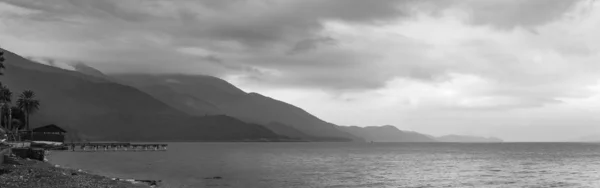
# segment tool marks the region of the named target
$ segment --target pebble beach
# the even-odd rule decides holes
[[[0,165],[0,187],[3,188],[147,188],[151,186],[141,183],[133,183],[83,172],[79,170],[67,169],[54,166],[48,163],[39,161],[7,157],[4,163]]]

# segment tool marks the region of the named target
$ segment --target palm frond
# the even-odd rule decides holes
[[[17,106],[25,112],[29,114],[33,113],[38,110],[39,110],[40,103],[39,100],[35,99],[35,94],[34,92],[30,90],[27,90],[20,94],[18,101],[17,99]]]

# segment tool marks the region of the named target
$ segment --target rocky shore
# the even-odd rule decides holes
[[[3,188],[146,188],[151,187],[147,184],[138,183],[136,184],[120,180],[87,173],[75,170],[56,167],[48,163],[39,161],[7,157],[3,164],[0,164],[0,187]]]

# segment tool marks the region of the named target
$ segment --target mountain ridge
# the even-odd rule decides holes
[[[150,95],[135,88],[78,72],[59,68],[30,61],[7,50],[0,49],[5,52],[5,67],[4,76],[0,76],[0,81],[15,93],[25,90],[33,90],[41,103],[40,110],[31,116],[32,127],[50,124],[56,124],[77,135],[68,134],[73,138],[92,140],[119,140],[128,141],[135,140],[146,141],[191,140],[237,140],[260,139],[286,139],[259,125],[246,123],[231,117],[223,116],[192,117],[156,99]]]
[[[436,137],[437,140],[441,142],[449,142],[468,143],[497,143],[504,142],[503,140],[498,138],[492,137],[471,136],[461,135],[446,135],[444,136]]]
[[[371,142],[437,142],[437,140],[431,138],[427,135],[415,132],[407,131],[403,131],[394,126],[388,125],[382,126],[369,126],[365,127],[351,126],[343,126],[342,129],[346,131],[355,135],[363,137],[366,141]]]
[[[108,74],[123,83],[130,85],[145,91],[151,94],[159,92],[165,92],[167,88],[177,93],[193,96],[213,104],[225,114],[229,115],[250,123],[255,123],[263,125],[268,125],[272,122],[276,122],[305,133],[304,139],[327,141],[339,141],[343,140],[348,141],[362,141],[362,139],[351,134],[339,130],[336,125],[326,122],[298,107],[263,95],[258,93],[247,93],[224,80],[215,77],[202,75],[160,74],[162,75],[138,74]],[[151,85],[153,90],[147,90]],[[276,129],[273,127],[278,125],[271,125],[272,129]],[[285,136],[299,136],[299,134]],[[181,104],[172,104],[173,107]]]
[[[216,77],[204,75],[164,74],[143,74],[139,73],[125,74],[105,74],[98,70],[83,63],[72,63],[73,70],[96,77],[105,79],[128,85],[133,86],[170,106],[178,110],[193,116],[222,115],[227,113],[249,123],[258,123],[277,134],[287,136],[291,138],[318,141],[348,141],[336,137],[316,136],[306,133],[296,127],[285,124],[271,118],[260,117],[256,115],[247,115],[249,110],[238,111],[239,103],[243,103],[247,100],[255,104],[241,105],[255,107],[265,103],[277,103],[287,105],[287,109],[293,115],[311,119],[319,118],[298,107],[255,92],[246,92],[226,81]],[[321,125],[332,127],[368,141],[381,142],[502,142],[502,139],[471,136],[451,135],[436,137],[421,133],[401,130],[391,125],[359,127],[355,126],[339,126],[322,121]],[[207,92],[187,91],[181,88],[174,88],[168,85],[187,85],[192,86],[199,83],[205,84],[201,87],[205,91],[220,91],[213,93]]]

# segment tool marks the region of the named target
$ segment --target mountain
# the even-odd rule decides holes
[[[403,131],[400,130],[394,126],[388,125],[383,126],[377,126],[361,127],[353,126],[341,127],[341,129],[347,132],[358,136],[363,138],[369,142],[436,142],[436,140],[426,135],[415,132]]]
[[[74,71],[67,70],[33,62],[5,50],[5,67],[4,76],[0,76],[0,82],[10,88],[16,97],[22,90],[34,90],[41,103],[40,110],[31,117],[31,126],[35,127],[50,124],[56,124],[70,131],[69,136],[83,139],[94,140],[153,141],[172,141],[237,140],[286,139],[259,125],[246,123],[232,117],[222,115],[194,117],[174,108],[135,88],[117,83],[95,76],[91,76]]]
[[[315,140],[312,136],[305,134],[305,133],[294,128],[281,123],[276,122],[273,122],[263,125],[277,134],[281,135],[285,135],[291,138],[300,139],[305,139],[310,138],[307,140]]]
[[[277,130],[286,136],[292,137],[296,137],[300,136],[304,139],[323,141],[348,141],[355,140],[360,141],[363,139],[340,130],[338,126],[324,121],[316,117],[302,109],[287,103],[261,95],[257,93],[247,93],[224,80],[212,76],[194,75],[159,75],[137,74],[120,74],[118,75],[109,75],[125,84],[133,86],[154,96],[155,97],[172,106],[184,106],[183,101],[169,100],[166,96],[186,95],[204,101],[204,103],[198,103],[193,107],[202,109],[214,106],[222,113],[235,117],[244,121],[268,126],[272,130]],[[204,111],[199,113],[188,109],[178,108],[187,113],[197,115],[203,115]],[[157,93],[161,93],[165,96],[158,95]],[[292,132],[290,128],[296,129]],[[304,133],[299,135],[298,131]],[[271,122],[279,122],[274,124]]]
[[[166,86],[162,85],[150,85],[146,86],[141,86],[137,88],[149,94],[155,98],[169,105],[174,108],[193,116],[197,116],[216,115],[224,114],[217,106],[209,102],[192,95],[187,94],[178,92]]]
[[[470,136],[456,135],[447,135],[445,136],[437,137],[436,139],[441,142],[478,142],[482,143],[495,142],[502,142],[504,141],[498,138],[490,137],[487,138],[485,137]]]

